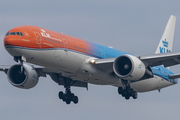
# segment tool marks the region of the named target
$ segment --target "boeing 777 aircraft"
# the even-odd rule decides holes
[[[170,71],[169,67],[175,65],[180,64],[180,52],[172,52],[173,41],[176,18],[175,16],[171,16],[160,41],[155,54],[151,55],[137,56],[108,47],[93,43],[63,34],[55,32],[42,28],[34,26],[19,26],[8,31],[4,38],[4,44],[5,48],[18,64],[16,64],[11,66],[1,67],[0,70],[6,72],[8,80],[13,86],[24,89],[29,89],[35,87],[40,77],[45,77],[49,74],[53,81],[60,85],[64,86],[66,92],[59,91],[59,98],[68,104],[72,102],[76,104],[78,103],[78,97],[71,92],[71,86],[82,87],[88,88],[88,83],[99,85],[110,85],[118,88],[118,93],[128,100],[131,97],[135,99],[137,98],[137,92],[146,92],[154,90],[158,90],[178,83],[176,79],[180,77],[180,74],[175,75]]]

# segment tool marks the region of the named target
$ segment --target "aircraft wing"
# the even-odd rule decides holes
[[[172,79],[180,78],[180,74],[177,74],[173,75],[169,75],[169,78]]]
[[[180,64],[180,52],[174,52],[170,53],[165,53],[150,55],[141,56],[137,56],[146,66],[155,67],[153,66],[164,65],[166,67],[167,67],[175,65]],[[116,58],[110,58],[106,59],[95,59],[95,61],[92,65],[98,69],[100,71],[106,73],[112,73],[113,71],[113,62],[114,62]]]
[[[164,67],[167,67],[175,65],[180,64],[180,52],[173,52],[171,53],[163,53],[151,55],[139,56],[138,58],[142,61],[147,65],[153,67],[153,66],[164,65]]]
[[[60,71],[54,70],[40,66],[36,66],[36,65],[32,67],[36,70],[37,74],[38,72],[39,77],[46,77],[48,74],[56,83],[57,81],[59,85],[65,85],[64,81],[62,80],[60,80],[56,77],[63,77],[60,73]],[[88,83],[79,81],[77,80],[72,80],[72,85],[70,86],[83,87],[85,88],[88,89]],[[2,71],[6,73],[7,75],[9,68],[10,70],[11,65],[0,65],[0,71]]]
[[[116,58],[110,58],[106,59],[95,59],[95,62],[93,64],[98,70],[104,73],[108,73],[106,74],[111,73],[113,72],[113,63],[115,59]]]
[[[6,73],[6,75],[8,71],[11,66],[9,65],[0,65],[0,71],[2,71]]]

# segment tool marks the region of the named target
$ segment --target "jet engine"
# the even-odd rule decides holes
[[[145,74],[146,70],[146,68],[143,62],[136,57],[131,55],[121,55],[123,56],[118,56],[120,57],[116,58],[113,64],[113,69],[116,75],[122,79],[127,80],[138,80],[142,78]]]
[[[19,88],[26,89],[33,88],[38,82],[39,78],[38,74],[35,69],[31,66],[26,64],[17,64],[15,65],[14,65],[9,69],[7,74],[8,80],[12,85]]]

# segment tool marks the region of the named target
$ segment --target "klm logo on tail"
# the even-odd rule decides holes
[[[166,40],[166,39],[163,41],[162,42],[164,47],[168,47],[168,43],[169,44]]]
[[[163,46],[164,47],[159,47],[160,53],[168,53],[172,51],[168,49],[168,44],[169,44],[166,40],[166,38],[163,42],[162,40]]]

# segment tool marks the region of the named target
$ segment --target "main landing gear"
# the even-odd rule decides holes
[[[67,91],[67,89],[65,93],[64,94],[61,90],[59,93],[59,98],[63,100],[65,102],[67,103],[65,104],[70,104],[71,102],[71,101],[75,103],[76,105],[78,102],[78,97],[76,96],[72,93],[70,92],[72,91]]]
[[[61,90],[59,93],[59,99],[61,99],[65,102],[67,103],[65,104],[70,104],[71,102],[75,102],[73,103],[76,104],[78,103],[78,97],[76,96],[72,93],[71,92],[70,88],[73,83],[74,83],[71,79],[67,78],[63,78],[64,80],[65,85],[64,83],[65,91],[65,92],[64,94]]]
[[[123,96],[121,97],[125,97],[126,100],[130,99],[131,96],[133,99],[137,99],[138,95],[137,92],[133,90],[127,82],[122,82],[124,87],[125,88],[119,87],[118,89],[118,93]]]

